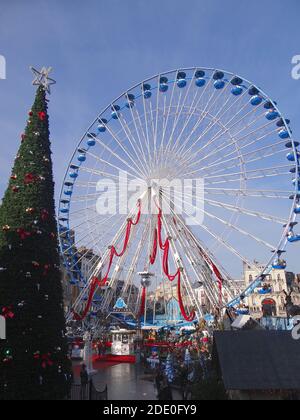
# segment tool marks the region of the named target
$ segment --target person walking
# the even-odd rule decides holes
[[[173,401],[172,389],[166,377],[164,377],[162,383],[158,398],[161,401]]]
[[[87,400],[88,391],[89,377],[86,366],[84,363],[81,368],[80,376],[81,384],[81,400]]]

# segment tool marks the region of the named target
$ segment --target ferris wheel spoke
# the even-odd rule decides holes
[[[189,153],[196,147],[197,147],[197,152],[199,153],[201,152],[209,146],[211,145],[226,133],[230,131],[238,122],[230,126],[230,123],[234,120],[235,116],[239,115],[243,109],[247,107],[246,103],[243,108],[241,108],[231,120],[225,124],[226,123],[222,123],[222,128],[200,148],[200,150],[199,151],[198,146],[200,142],[204,136],[204,132],[206,134],[205,130],[200,134],[189,148],[187,148],[189,142],[191,138],[194,133],[194,130],[192,131],[183,144],[179,149],[179,153],[183,153],[184,158],[186,156],[185,155]],[[217,118],[213,115],[213,120],[216,118],[215,122],[219,124],[221,120],[221,118]],[[255,110],[250,111],[255,113]]]
[[[191,120],[198,110],[198,108],[199,104],[204,96],[211,86],[212,83],[210,79],[197,100],[196,104],[194,106],[194,103],[198,95],[198,91],[196,91],[196,94],[189,108],[190,108],[189,116],[188,117],[184,124],[182,129],[179,134],[177,140],[178,145],[180,141],[185,130],[188,126]],[[195,124],[192,130],[193,131],[200,125],[200,121],[202,116],[202,110],[199,118]],[[176,150],[175,144],[172,150],[172,151]]]
[[[289,173],[288,171],[284,171],[280,172],[279,170],[275,169],[268,172],[264,172],[266,173],[259,174],[259,172],[263,172],[263,170],[257,171],[252,175],[250,176],[246,175],[243,179],[243,181],[250,181],[262,179],[267,178],[273,178],[278,177],[284,175],[288,175]],[[240,177],[236,178],[229,179],[231,178],[221,180],[219,181],[217,180],[212,182],[206,181],[206,185],[212,186],[210,185],[218,185],[226,183],[236,183],[241,181]]]
[[[210,139],[204,145],[198,149],[197,154],[203,153],[205,149],[213,144],[218,140],[225,134],[227,135],[232,132],[233,128],[239,125],[249,116],[254,115],[258,112],[258,108],[254,108],[250,111],[238,121],[231,125],[228,125],[234,120],[234,116],[229,122],[225,123],[221,123],[219,118],[219,123],[222,127],[218,133],[217,133]],[[243,124],[241,129],[235,133],[228,135],[233,138],[249,128],[256,123],[262,118],[264,117],[265,113],[263,113],[251,121],[246,124]],[[184,154],[191,152],[195,147],[198,147],[199,143],[203,137],[202,133],[199,138],[196,140]],[[266,123],[267,126],[273,123]],[[236,115],[237,115],[241,112],[238,111]],[[245,107],[249,105],[245,104]]]
[[[187,98],[188,100],[189,96],[192,86],[192,82],[190,82],[187,89],[185,94],[184,99],[181,105],[180,110],[177,114],[176,112],[176,118],[175,116],[173,126],[169,140],[166,147],[166,151],[168,151],[169,150],[173,140],[174,134],[184,110],[186,106]],[[196,91],[193,98],[192,104],[194,103],[197,97],[198,93],[197,89]],[[174,143],[174,146],[173,151],[176,147],[176,142],[178,141],[178,137]],[[180,102],[181,101],[178,101],[178,106]]]
[[[197,161],[193,162],[192,166],[197,165],[206,160],[220,153],[230,147],[234,147],[240,151],[244,148],[241,142],[251,136],[251,144],[256,143],[270,136],[276,132],[276,130],[271,130],[273,131],[265,133],[261,136],[255,139],[254,135],[258,135],[258,134],[265,126],[263,127],[259,127],[250,133],[247,134],[242,137],[235,137],[229,134],[229,139],[214,149],[209,153],[206,153],[206,155]],[[229,156],[236,153],[236,149],[235,152],[229,152]],[[267,124],[268,127],[271,124]],[[198,155],[199,153],[195,154]],[[241,133],[236,133],[239,134]]]
[[[102,309],[107,311],[111,304],[117,286],[120,279],[120,275],[121,267],[125,266],[126,262],[130,257],[130,252],[133,245],[133,239],[138,236],[140,230],[142,232],[141,237],[139,240],[141,242],[144,235],[145,235],[145,231],[149,233],[149,221],[141,225],[137,226],[137,229],[133,233],[128,243],[127,248],[125,252],[115,264],[112,276],[109,285],[110,286],[105,295],[105,298],[103,304]],[[132,268],[132,258],[129,264],[128,273]],[[135,242],[134,246],[137,244]],[[124,268],[121,269],[124,271]]]
[[[130,107],[130,111],[132,119],[133,124],[135,129],[135,132],[137,136],[138,144],[138,148],[140,152],[146,167],[146,169],[149,165],[149,158],[147,162],[147,160],[146,156],[147,152],[147,148],[144,148],[142,140],[142,137],[140,132],[141,130],[138,129],[137,120],[140,124],[140,128],[141,126],[141,120],[139,115],[136,109],[133,109],[136,107]],[[144,132],[142,127],[142,135],[145,138]],[[134,115],[134,112],[135,112],[136,115]]]
[[[135,273],[137,269],[138,262],[141,257],[143,250],[145,242],[146,244],[148,234],[150,229],[150,225],[145,225],[145,228],[143,233],[142,234],[141,239],[136,249],[132,262],[130,269],[128,270],[128,274],[123,286],[121,295],[123,296],[127,293],[129,288],[133,286],[133,280]]]
[[[206,110],[204,116],[203,114],[203,110],[201,113],[201,117],[196,123],[192,129],[189,135],[185,140],[184,144],[181,146],[179,145],[179,141],[181,137],[181,134],[178,138],[175,144],[174,145],[174,149],[172,150],[178,153],[184,153],[184,149],[186,144],[188,144],[188,143],[191,138],[193,134],[198,128],[204,120],[205,117],[211,115],[209,111],[213,106],[217,100],[217,99],[226,94],[228,94],[227,90],[227,86],[220,95],[219,97],[215,98],[215,100],[211,106]],[[201,138],[211,130],[215,125],[217,123],[221,120],[219,116],[226,106],[231,100],[229,94],[227,99],[220,108],[217,113],[211,120],[210,124],[206,128],[201,136]],[[241,98],[240,96],[235,102],[235,103],[239,101]],[[234,104],[231,104],[229,108],[230,109]],[[192,117],[193,113],[191,113]]]
[[[112,156],[113,156],[119,160],[128,168],[127,171],[132,177],[136,177],[143,178],[143,173],[141,173],[131,166],[129,164],[126,160],[120,157],[115,153],[111,151]],[[124,171],[124,169],[115,164],[113,164],[107,160],[98,156],[93,153],[89,152],[86,152],[86,154],[94,158],[95,160],[105,164],[106,165],[120,172]],[[132,170],[135,174],[135,175],[130,171]]]
[[[217,96],[216,90],[213,90],[213,92],[209,98],[203,110],[201,110],[201,113],[199,118],[191,131],[190,135],[188,136],[183,145],[179,150],[180,153],[183,146],[184,148],[184,144],[187,142],[188,143],[192,135],[198,128],[205,119],[208,114],[209,116],[209,111],[212,100],[213,102],[214,96]],[[195,107],[194,113],[197,109]],[[219,92],[219,95],[223,94]]]
[[[94,169],[95,168],[90,168],[85,166],[81,166],[80,170],[88,174],[96,176],[105,177],[115,180],[118,182],[120,179],[120,174],[116,175],[112,173]],[[76,186],[83,187],[87,187],[92,186],[92,187],[98,184],[98,182],[99,181],[95,182],[88,180],[90,181],[83,182],[85,181],[78,181],[76,182]],[[126,172],[128,176],[129,176],[133,179],[136,179],[136,176],[131,175],[130,173]]]
[[[218,297],[216,296],[216,292],[213,280],[210,275],[205,275],[204,270],[196,270],[195,262],[200,259],[196,257],[191,250],[192,249],[191,244],[186,242],[184,237],[181,236],[177,231],[176,225],[170,221],[168,225],[170,229],[171,234],[178,238],[175,240],[179,243],[184,254],[187,254],[188,259],[193,272],[199,279],[199,281],[203,280],[203,285],[210,301],[213,306],[218,305]],[[201,262],[204,263],[204,261]]]
[[[86,222],[84,219],[83,221],[76,225],[74,225],[66,230],[59,234],[59,237],[63,238],[68,234],[72,232],[73,232],[78,229],[86,223]],[[99,215],[97,214],[95,217],[89,220],[91,224],[92,223],[93,223],[99,219]],[[112,214],[108,220],[108,221],[115,216],[113,215]],[[105,224],[107,222],[103,221],[102,223],[100,221],[99,224]]]
[[[203,214],[214,220],[215,220],[226,226],[255,241],[266,247],[271,248],[269,249],[273,250],[277,248],[262,239],[258,237],[231,223],[203,209]],[[184,199],[183,201],[184,204],[190,205],[190,203],[187,203]],[[170,199],[170,196],[166,195],[167,198]],[[181,198],[179,197],[175,195],[175,198]]]
[[[277,217],[272,215],[260,212],[261,211],[252,210],[240,207],[236,205],[232,205],[222,202],[206,198],[202,200],[202,201],[214,207],[219,207],[217,208],[225,209],[224,208],[230,211],[239,213],[241,214],[250,216],[264,220],[276,223],[282,226],[283,225],[287,223],[287,220],[282,218]],[[194,196],[189,194],[185,191],[185,197],[194,198]],[[177,198],[181,198],[178,195]]]
[[[282,146],[282,142],[278,142],[271,146],[267,146],[253,151],[245,154],[243,155],[244,163],[245,164],[249,164],[255,162],[282,152],[284,151],[282,149],[279,151],[276,150],[277,146]],[[224,168],[222,164],[222,169],[217,170],[216,172],[215,168],[212,173],[215,174],[220,174],[230,169],[238,167],[237,166],[236,161],[235,163],[233,158],[232,160],[234,163],[230,166],[224,166]],[[211,166],[207,166],[202,168],[203,172],[205,170],[209,170]],[[250,157],[253,156],[253,158],[249,160],[245,160],[246,156]],[[273,152],[273,154],[269,154],[270,148]],[[261,153],[264,151],[268,151],[268,153],[267,154]],[[208,173],[208,177],[212,174]],[[218,159],[216,163],[220,161]],[[215,166],[219,166],[221,165],[217,165]],[[223,157],[226,158],[226,156]]]
[[[93,239],[87,243],[86,242],[86,238],[90,237],[91,235],[94,231],[96,227],[98,227],[104,223],[94,223],[88,230],[88,234],[85,227],[85,235],[79,239],[77,239],[77,246],[82,243],[85,243],[86,248],[87,247],[92,248],[98,243],[99,239]],[[117,221],[114,225],[104,231],[101,232],[102,239],[115,225],[116,227],[117,223]],[[74,245],[72,244],[69,248],[64,251],[63,254],[68,255],[70,251],[72,251]],[[77,233],[79,232],[77,229]]]
[[[270,199],[282,199],[286,200],[295,193],[295,191],[275,190],[249,190],[225,188],[217,188],[205,187],[204,191],[206,195],[207,194],[216,195],[235,196],[252,197],[256,197]]]
[[[222,151],[227,149],[227,148],[235,146],[239,151],[240,153],[246,146],[247,148],[250,144],[248,144],[244,146],[240,146],[240,143],[244,138],[231,138],[232,142],[226,142],[221,145],[218,149],[212,152],[203,158],[198,161],[197,164],[206,160],[211,157],[221,153]],[[265,133],[264,135],[254,139],[251,143],[252,144],[259,142],[271,136],[272,136],[272,134],[276,133],[276,129],[275,131]],[[226,155],[224,155],[224,158],[228,156],[232,156],[236,151],[236,150],[231,152]],[[269,147],[271,148],[274,146],[270,145]],[[248,135],[244,137],[248,137],[250,135]],[[219,157],[218,162],[220,159]],[[282,141],[281,144],[282,146]]]
[[[289,175],[290,165],[282,165],[280,166],[276,166],[268,168],[253,169],[249,170],[245,170],[238,172],[224,173],[226,174],[208,175],[202,177],[205,179],[207,185],[223,183],[223,182],[233,182],[240,181],[241,177],[245,181],[253,179],[257,179],[263,177],[271,177],[285,175]],[[189,176],[198,174],[201,170],[202,169],[184,174],[184,176]],[[218,179],[220,178],[223,180],[221,181],[210,182],[211,179]],[[223,179],[231,176],[238,178],[228,179]]]
[[[144,170],[141,164],[139,164],[140,160],[140,158],[136,150],[138,146],[134,136],[133,135],[128,124],[127,123],[124,116],[122,112],[120,112],[118,120],[117,120],[121,126],[123,131],[125,134],[135,155],[135,156],[129,152],[129,151],[125,146],[125,141],[122,142],[119,138],[119,136],[114,133],[112,129],[108,127],[108,130],[118,145],[130,160],[136,168],[140,175],[146,175]],[[135,145],[133,143],[134,141]]]
[[[222,117],[241,101],[247,95],[247,91],[245,90],[242,95],[239,96],[236,100],[232,102],[230,96],[228,96],[228,98],[224,105],[223,105],[211,121],[209,125],[204,131],[201,137],[203,137],[208,134],[208,133],[211,129],[215,127],[219,120],[220,121]],[[231,102],[231,103],[229,107],[228,108],[224,110],[224,109],[228,102]],[[243,108],[245,108],[247,104],[245,104]],[[184,152],[184,150],[181,151]]]
[[[99,263],[95,268],[93,273],[92,273],[85,286],[74,303],[73,308],[74,310],[78,310],[80,307],[81,302],[83,301],[87,294],[89,290],[92,283],[94,277],[99,275],[99,273],[107,262],[109,258],[110,254],[110,250],[106,250],[103,256],[103,257]],[[118,231],[113,238],[111,243],[117,243],[125,232],[127,224],[127,219],[126,217],[123,223]],[[133,212],[129,213],[129,217],[133,217]],[[67,317],[72,319],[72,315],[70,313]]]
[[[290,166],[288,165],[282,165],[282,166],[267,168],[263,168],[250,170],[246,170],[241,172],[237,172],[227,173],[218,175],[210,175],[206,178],[205,176],[204,178],[209,180],[213,180],[217,179],[222,178],[222,179],[230,177],[237,177],[238,181],[242,175],[246,179],[244,180],[253,179],[252,175],[258,174],[266,177],[271,176],[276,176],[285,175],[289,173]]]
[[[174,82],[172,89],[172,90],[170,97],[169,104],[167,107],[167,101],[165,96],[164,99],[164,105],[162,117],[162,136],[161,140],[162,150],[165,150],[164,144],[165,142],[166,132],[169,120],[170,114],[171,108],[172,110],[172,106],[175,90],[175,84]],[[158,95],[160,95],[159,90],[157,92]]]

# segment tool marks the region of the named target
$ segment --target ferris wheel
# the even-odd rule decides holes
[[[206,68],[187,68],[159,74],[138,84],[125,92],[109,104],[90,125],[77,146],[68,168],[63,184],[58,215],[61,250],[72,285],[79,288],[78,297],[67,319],[85,320],[87,315],[129,313],[136,319],[143,316],[146,323],[149,311],[154,324],[159,318],[162,322],[191,321],[217,309],[237,307],[262,284],[272,269],[283,269],[287,266],[283,257],[287,244],[300,241],[296,218],[300,212],[299,173],[299,144],[293,138],[289,120],[283,117],[276,104],[256,85],[234,74],[219,70]],[[257,276],[245,290],[235,296],[233,280],[238,279],[245,265],[256,270]],[[207,303],[203,304],[196,291],[200,287],[205,293]]]

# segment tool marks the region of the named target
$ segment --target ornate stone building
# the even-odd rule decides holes
[[[285,300],[285,296],[284,291],[288,292],[293,288],[294,292],[292,296],[294,304],[299,305],[300,303],[300,298],[299,287],[296,287],[296,277],[293,273],[289,272],[284,269],[273,269],[270,274],[266,278],[262,286],[256,289],[256,292],[245,300],[245,304],[249,307],[250,313],[254,318],[260,318],[263,316],[286,317]],[[244,280],[247,286],[254,281],[257,276],[263,269],[265,267],[250,267],[245,264],[244,269]]]

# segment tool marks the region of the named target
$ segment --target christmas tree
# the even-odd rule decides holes
[[[48,77],[49,71],[43,68],[42,72],[35,71],[37,78],[34,84],[38,85],[35,101],[29,113],[26,130],[21,136],[21,145],[13,167],[11,178],[0,209],[0,315],[6,319],[7,331],[7,339],[0,341],[0,400],[46,400],[63,399],[67,396],[70,373],[70,363],[67,357],[61,278],[55,214],[54,189],[50,143],[46,92],[53,81]]]

